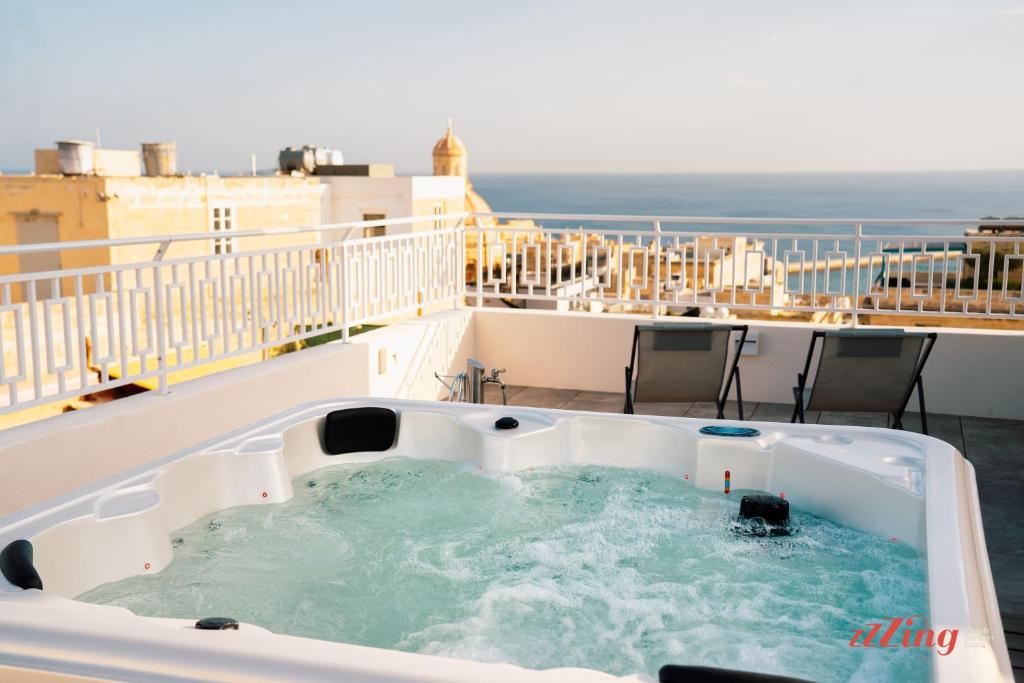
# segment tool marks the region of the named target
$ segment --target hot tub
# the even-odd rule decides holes
[[[540,681],[653,680],[662,664],[698,664],[815,678],[872,680],[895,675],[933,681],[1012,680],[981,525],[973,468],[948,443],[911,433],[866,428],[712,421],[414,401],[348,399],[307,405],[0,521],[0,547],[28,539],[44,590],[24,589],[0,578],[0,678],[6,667],[104,679],[157,680]],[[783,496],[794,512],[791,535],[751,534],[737,515],[743,494]],[[197,619],[240,616],[238,629],[197,630]],[[247,589],[243,578],[263,569],[261,582]],[[799,652],[824,661],[805,665],[793,657]],[[352,418],[326,426],[329,415]]]

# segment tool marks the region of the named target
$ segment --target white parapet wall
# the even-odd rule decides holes
[[[4,473],[0,496],[0,515],[19,510],[195,445],[265,417],[309,401],[350,396],[437,399],[443,390],[433,373],[454,374],[465,368],[467,357],[476,357],[488,367],[507,368],[505,380],[508,384],[612,392],[623,392],[623,367],[628,363],[634,325],[652,321],[646,316],[461,308],[434,313],[352,337],[350,344],[332,343],[172,386],[168,394],[150,392],[0,432],[0,470]],[[1019,400],[1024,352],[1024,333],[939,328],[939,339],[924,374],[929,412],[1024,420],[1024,402]],[[755,322],[750,330],[759,332],[759,355],[741,357],[744,400],[790,403],[796,374],[803,366],[812,330],[824,327],[795,323]]]
[[[352,337],[349,344],[331,343],[172,386],[169,393],[148,392],[79,411],[64,414],[0,432],[0,470],[4,473],[0,490],[0,516],[39,503],[187,448],[281,411],[309,401],[346,396],[372,396],[435,399],[442,389],[433,372],[451,374],[464,368],[474,346],[471,310],[462,309],[439,312]]]
[[[489,366],[508,368],[504,379],[508,384],[609,392],[624,392],[624,368],[629,362],[634,325],[654,323],[650,316],[579,313],[566,314],[553,311],[479,309],[474,317],[477,356]],[[1024,402],[1020,398],[1024,383],[1024,332],[954,328],[913,328],[917,331],[935,331],[940,335],[923,373],[928,413],[1024,420]],[[749,330],[759,332],[759,356],[742,355],[740,363],[744,400],[792,404],[797,372],[803,369],[813,329],[839,329],[835,326],[803,323],[751,321]],[[676,317],[658,319],[659,323],[687,324],[723,321]],[[911,402],[908,410],[917,411],[916,396]]]

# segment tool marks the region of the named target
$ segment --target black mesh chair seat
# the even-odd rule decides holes
[[[747,333],[747,326],[703,324],[695,325],[660,325],[639,325],[635,327],[630,365],[626,367],[626,413],[633,413],[636,403],[682,403],[703,401],[716,402],[719,418],[723,418],[726,398],[735,379],[740,419],[744,419],[738,365],[739,353]],[[739,332],[739,345],[734,349],[730,342],[734,332]]]
[[[928,433],[921,372],[937,337],[936,333],[917,333],[900,330],[838,330],[813,333],[803,373],[799,373],[794,391],[795,405],[792,421],[804,422],[805,410],[883,412],[888,415],[894,428],[902,429],[902,419],[914,389],[918,390],[923,433]],[[813,357],[821,339],[818,361],[812,383],[809,378]]]

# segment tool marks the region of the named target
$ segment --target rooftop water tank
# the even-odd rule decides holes
[[[153,143],[142,143],[142,152],[145,169],[145,175],[150,177],[161,176],[176,176],[176,142],[155,142]]]
[[[74,140],[68,141],[57,141],[60,173],[67,175],[81,175],[93,173],[95,164],[95,146],[93,142]]]
[[[330,164],[330,150],[324,147],[316,147],[313,149],[314,155],[314,161],[316,166],[325,166]]]
[[[279,164],[280,170],[284,173],[289,173],[295,171],[308,174],[312,173],[316,167],[316,162],[314,148],[308,145],[298,149],[289,147],[279,152]]]

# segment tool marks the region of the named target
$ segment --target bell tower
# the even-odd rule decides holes
[[[433,159],[433,176],[461,176],[468,179],[467,162],[467,150],[462,141],[454,135],[452,128],[452,119],[448,119],[448,127],[446,133],[434,146],[432,155]]]

